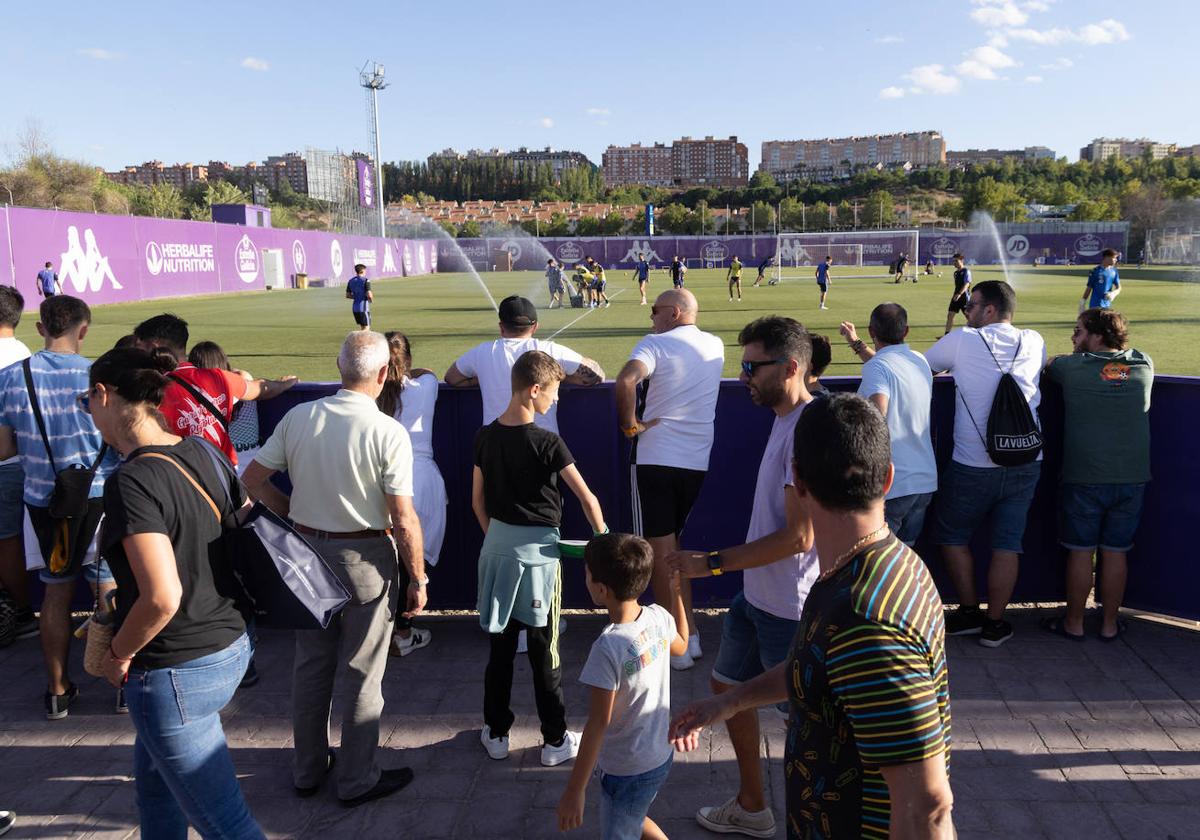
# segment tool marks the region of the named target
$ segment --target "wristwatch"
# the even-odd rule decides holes
[[[722,558],[719,551],[713,551],[708,554],[707,560],[709,571],[712,576],[718,576],[723,574]]]
[[[430,581],[427,575],[420,580],[410,579],[410,585],[415,585],[419,588],[424,588],[428,585]]]

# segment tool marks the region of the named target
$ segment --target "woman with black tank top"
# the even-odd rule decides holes
[[[234,770],[219,715],[233,695],[253,654],[243,618],[226,592],[228,566],[218,547],[222,519],[232,513],[222,481],[239,507],[244,499],[240,486],[214,457],[225,457],[198,437],[181,438],[166,431],[157,408],[168,382],[163,373],[171,367],[143,350],[127,349],[106,352],[91,367],[89,392],[78,397],[108,444],[123,454],[122,466],[106,481],[101,548],[118,584],[115,633],[105,663],[105,675],[114,686],[123,684],[136,734],[134,765],[142,837],[185,839],[189,822],[204,837],[259,839],[265,837],[247,808]]]

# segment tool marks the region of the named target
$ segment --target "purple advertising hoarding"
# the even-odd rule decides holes
[[[368,161],[360,158],[356,160],[358,184],[358,195],[360,207],[373,208],[375,204],[375,192],[374,173]]]
[[[948,263],[955,253],[962,252],[968,264],[996,264],[1000,262],[1000,250],[1004,249],[1004,261],[1018,263],[1032,263],[1035,258],[1050,263],[1063,263],[1072,262],[1084,264],[1098,263],[1101,251],[1110,247],[1123,252],[1127,249],[1128,230],[1093,232],[1078,230],[1070,232],[1031,232],[1029,224],[1011,227],[1000,225],[995,237],[990,232],[944,229],[922,232],[918,260],[922,263],[932,259],[936,264]]]
[[[37,271],[49,260],[58,272],[64,291],[94,305],[166,297],[265,289],[265,263],[278,251],[286,285],[299,273],[340,282],[349,277],[356,262],[367,264],[369,276],[381,278],[427,274],[437,270],[436,240],[400,240],[321,232],[84,213],[8,208],[3,210],[4,229],[0,229],[0,282],[15,284],[32,309],[38,302],[34,281]]]

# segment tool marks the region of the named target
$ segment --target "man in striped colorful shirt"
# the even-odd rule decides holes
[[[949,779],[950,715],[941,600],[921,559],[889,532],[884,521],[884,496],[893,479],[886,422],[874,407],[857,395],[839,394],[810,404],[796,424],[795,487],[812,520],[821,573],[808,596],[789,660],[734,690],[688,706],[673,722],[670,735],[680,750],[696,747],[700,729],[740,712],[788,697],[791,708],[785,757],[788,838],[896,837],[953,838]]]

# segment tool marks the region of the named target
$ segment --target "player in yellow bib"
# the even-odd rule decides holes
[[[742,300],[740,280],[741,271],[743,266],[736,255],[734,255],[729,265],[727,273],[727,278],[729,293],[729,299],[732,303],[735,288],[738,301]]]

